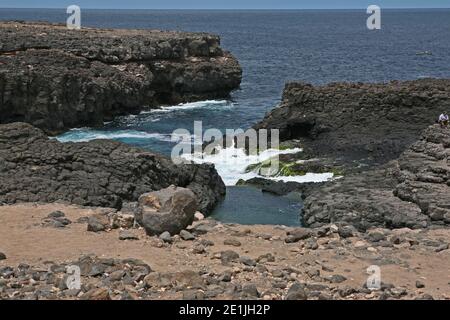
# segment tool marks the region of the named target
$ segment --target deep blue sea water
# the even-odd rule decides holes
[[[142,114],[138,116],[120,118],[108,124],[101,131],[88,129],[74,130],[62,136],[62,140],[84,140],[96,137],[114,139],[163,153],[169,154],[173,145],[170,141],[171,132],[177,128],[191,129],[194,121],[202,121],[204,128],[247,128],[259,120],[280,101],[282,90],[286,81],[299,80],[317,84],[324,84],[337,81],[357,81],[372,82],[413,79],[428,77],[450,77],[450,10],[382,10],[382,30],[371,31],[366,28],[366,20],[368,16],[364,10],[251,11],[242,11],[110,10],[82,10],[82,22],[84,26],[115,28],[143,28],[210,32],[219,34],[222,39],[222,47],[230,51],[239,59],[244,71],[244,76],[241,89],[233,93],[231,101],[194,104],[160,112]],[[55,22],[65,22],[66,17],[65,10],[32,9],[28,10],[0,9],[0,20],[43,20]],[[259,195],[253,190],[245,193],[247,197],[254,199],[248,203],[260,203],[260,207],[248,206],[247,212],[261,211],[273,215],[274,223],[290,223],[278,218],[277,211],[286,209],[286,204],[283,200],[259,201]],[[234,212],[238,209],[225,203],[217,213],[221,218],[225,212]],[[234,190],[229,193],[226,201],[234,201],[243,195]],[[298,217],[298,208],[291,208],[290,215]],[[424,51],[431,51],[433,55],[416,55]],[[241,200],[242,206],[241,211],[245,214],[245,202]]]

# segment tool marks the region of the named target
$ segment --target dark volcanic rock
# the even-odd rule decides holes
[[[83,126],[100,126],[106,121],[117,115],[139,112],[145,106],[153,106],[205,99],[223,98],[240,85],[242,71],[236,59],[221,49],[219,36],[201,33],[165,32],[146,30],[106,30],[85,28],[81,30],[68,30],[65,26],[37,23],[1,22],[0,28],[0,123],[28,122],[51,133],[61,132],[69,128]]]
[[[193,190],[199,201],[199,210],[207,214],[225,194],[225,186],[212,165],[195,165],[191,164],[175,165],[171,160],[159,155],[117,142],[105,140],[98,140],[85,143],[61,143],[48,137],[40,130],[24,123],[0,125],[0,203],[12,204],[19,202],[53,202],[61,200],[80,205],[121,208],[122,201],[136,201],[142,194],[175,185]]]
[[[402,154],[398,159],[381,168],[367,171],[360,174],[351,175],[329,184],[314,192],[306,199],[304,207],[304,223],[308,226],[318,226],[332,222],[344,222],[353,225],[362,231],[372,227],[399,228],[405,227],[414,228],[422,228],[432,225],[450,225],[450,130],[442,128],[438,125],[433,125],[425,130],[422,138]]]
[[[293,243],[301,241],[299,240],[304,240],[310,238],[313,234],[314,233],[310,230],[305,228],[296,228],[287,232],[287,236],[285,240],[286,243]]]
[[[147,234],[151,236],[155,235],[159,235],[167,231],[172,235],[178,234],[187,227],[194,221],[194,215],[197,209],[197,203],[195,194],[191,190],[184,188],[179,188],[175,186],[170,187],[142,195],[139,199],[140,211],[139,218],[138,222],[145,228]]]
[[[450,102],[450,79],[423,79],[421,80],[401,82],[395,81],[384,84],[338,83],[317,87],[303,83],[290,83],[286,85],[281,105],[270,112],[255,128],[280,129],[280,140],[299,139],[306,153],[313,157],[343,159],[348,163],[354,160],[370,164],[383,163],[396,158],[411,144],[420,137],[420,132],[436,121],[439,114],[446,110]]]

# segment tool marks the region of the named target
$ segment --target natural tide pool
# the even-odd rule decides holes
[[[211,218],[227,223],[234,223],[246,225],[253,225],[257,224],[270,225],[300,226],[300,211],[302,207],[302,202],[299,194],[293,194],[286,196],[276,196],[252,187],[236,186],[231,186],[227,188],[227,194],[223,202],[219,204],[213,212]]]

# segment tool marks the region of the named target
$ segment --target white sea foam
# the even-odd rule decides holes
[[[246,180],[258,177],[264,178],[276,181],[283,181],[287,182],[292,181],[301,183],[312,182],[320,182],[327,181],[333,177],[333,173],[324,173],[320,174],[308,173],[302,176],[262,176],[257,172],[245,172],[248,166],[260,163],[279,155],[300,153],[302,149],[298,148],[283,150],[270,149],[260,153],[259,155],[247,155],[242,149],[232,148],[228,148],[224,149],[220,149],[217,153],[212,155],[196,154],[185,154],[181,156],[185,159],[198,163],[210,163],[214,164],[219,174],[227,186],[233,186],[241,179]]]
[[[201,108],[214,108],[218,106],[222,107],[230,107],[234,104],[232,102],[225,100],[204,100],[206,101],[201,101],[188,103],[184,103],[176,105],[170,106],[164,106],[159,108],[141,112],[141,114],[164,113],[182,110],[187,110]]]
[[[98,139],[155,139],[163,141],[171,141],[171,136],[155,133],[150,133],[132,130],[106,131],[93,130],[85,128],[81,128],[79,129],[74,129],[56,138],[61,142],[85,142]]]

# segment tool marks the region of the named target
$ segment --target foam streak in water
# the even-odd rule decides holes
[[[218,106],[221,108],[229,106],[232,106],[232,103],[226,100],[206,100],[204,101],[195,102],[189,103],[185,103],[173,106],[164,106],[159,108],[141,112],[141,114],[158,113],[163,113],[184,110],[188,110],[200,108],[214,108]]]
[[[321,174],[309,173],[303,176],[282,176],[270,177],[262,176],[255,172],[245,172],[248,166],[260,163],[268,160],[276,156],[286,154],[293,154],[303,151],[299,148],[284,150],[269,149],[256,155],[247,155],[242,149],[234,148],[226,148],[224,149],[220,149],[217,153],[212,155],[194,154],[185,154],[182,156],[184,159],[192,161],[196,163],[210,163],[214,164],[219,174],[227,186],[234,186],[241,179],[246,180],[259,177],[276,181],[292,181],[301,183],[312,182],[321,182],[329,180],[333,177],[333,173],[325,173]]]
[[[170,135],[166,135],[155,133],[150,133],[132,130],[105,131],[94,130],[87,128],[82,128],[80,129],[74,129],[56,138],[61,142],[85,142],[98,139],[110,139],[114,140],[123,139],[155,139],[165,141],[170,141],[171,139]]]

